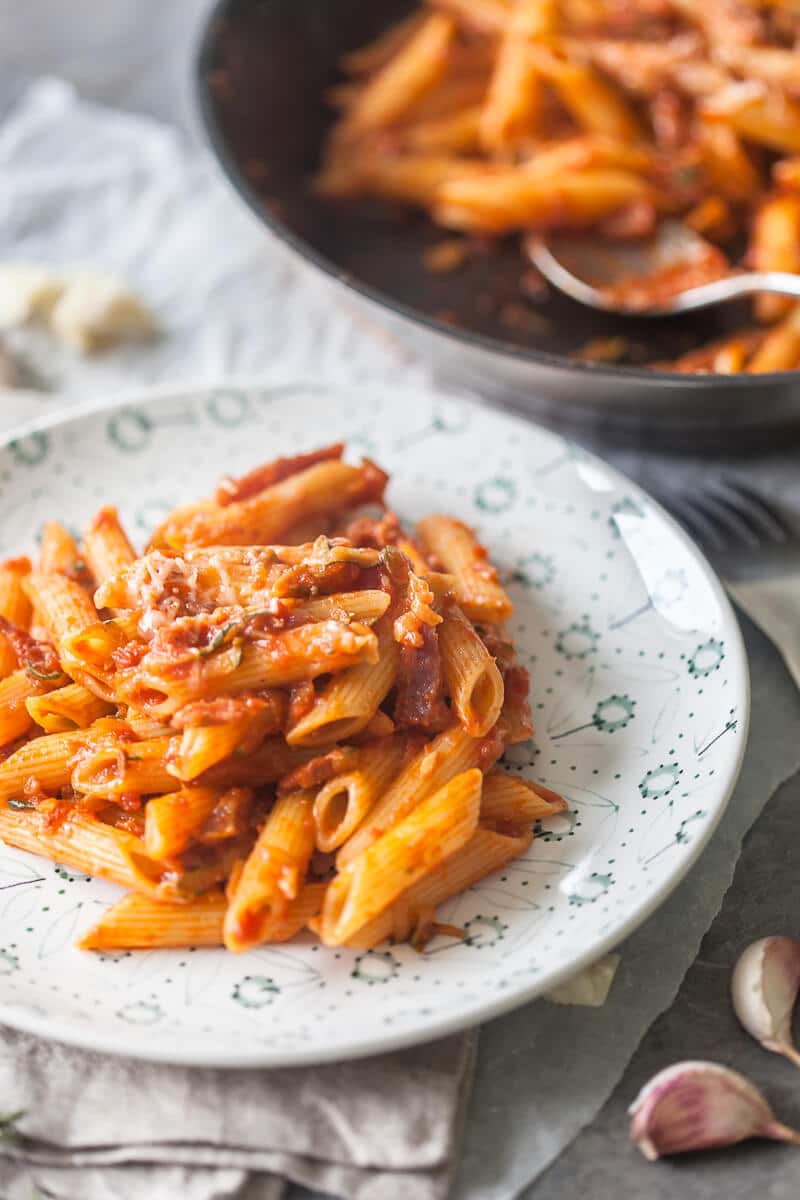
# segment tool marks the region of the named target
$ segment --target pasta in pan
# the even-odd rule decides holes
[[[84,949],[222,945],[236,952],[312,929],[327,946],[371,946],[388,937],[412,939],[418,946],[437,932],[459,933],[436,924],[436,906],[525,850],[535,823],[565,808],[562,798],[498,768],[505,747],[532,734],[526,677],[501,629],[512,605],[472,530],[448,517],[430,516],[412,537],[383,505],[387,476],[372,463],[346,464],[338,445],[265,465],[239,480],[225,479],[212,498],[175,510],[138,556],[114,508],[102,508],[85,529],[81,546],[55,521],[47,525],[36,570],[24,557],[0,565],[0,627],[5,675],[0,681],[0,840],[122,885],[129,892],[81,939]]]
[[[420,207],[450,236],[425,254],[425,265],[436,273],[456,269],[497,238],[532,231],[589,230],[603,241],[647,238],[664,218],[680,219],[697,235],[692,256],[648,277],[623,279],[613,287],[613,299],[627,309],[646,308],[673,292],[722,277],[743,261],[756,270],[800,273],[800,8],[794,0],[421,0],[415,14],[340,61],[346,79],[326,95],[336,114],[313,187],[331,201],[368,197]],[[755,299],[756,327],[657,366],[682,372],[759,373],[800,368],[799,305],[786,297],[767,295]],[[583,361],[624,361],[629,348],[625,337],[596,338],[573,354]]]

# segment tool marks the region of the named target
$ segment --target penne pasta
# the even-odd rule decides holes
[[[97,611],[87,594],[77,582],[57,573],[45,575],[37,571],[25,577],[23,586],[51,639],[60,653],[63,645],[70,636],[77,634],[95,624],[98,619]]]
[[[498,824],[502,826],[523,827],[567,809],[567,803],[562,797],[538,784],[533,784],[518,776],[510,775],[500,770],[493,770],[486,775],[481,799],[480,820],[485,825]]]
[[[507,151],[536,134],[544,100],[543,80],[529,51],[531,42],[555,32],[558,14],[556,0],[515,0],[500,47],[480,121],[481,142],[488,151]]]
[[[30,559],[23,557],[7,560],[0,565],[0,615],[17,627],[27,629],[30,623],[32,611],[31,604],[22,583],[31,571]]]
[[[0,681],[0,746],[4,746],[20,737],[30,729],[34,720],[27,707],[28,701],[38,696],[47,689],[47,683],[32,677],[25,669],[17,669]]]
[[[75,810],[55,827],[50,827],[37,811],[10,810],[5,802],[0,801],[0,841],[35,854],[45,853],[66,866],[86,874],[107,879],[124,887],[145,891],[155,896],[170,894],[170,885],[162,888],[154,865],[148,861],[141,840],[123,830],[116,829],[91,815]]]
[[[98,809],[129,796],[137,797],[179,790],[181,782],[169,771],[169,761],[176,751],[178,738],[172,737],[159,737],[139,742],[118,741],[113,735],[109,738],[88,739],[77,751],[69,778],[70,787],[79,795],[82,806]]]
[[[438,630],[445,684],[454,710],[463,728],[473,737],[481,737],[488,733],[500,716],[504,697],[503,681],[498,667],[472,625],[457,607],[451,607]]]
[[[188,846],[193,836],[211,814],[221,795],[219,790],[206,787],[188,787],[160,796],[155,796],[148,800],[145,810],[145,823],[144,842],[146,851],[153,859],[162,860],[174,858]]]
[[[162,903],[133,891],[122,898],[104,912],[99,921],[84,934],[77,943],[78,948],[86,950],[100,950],[221,946],[223,921],[227,901],[223,893],[215,892],[197,898],[186,904]]]
[[[157,532],[151,542],[153,548],[179,549],[192,545],[263,545],[276,541],[284,532],[307,518],[327,515],[336,510],[380,499],[386,482],[385,474],[367,464],[357,468],[335,460],[320,463],[275,484],[250,498],[223,506],[209,503],[186,510],[177,510]]]
[[[391,617],[383,617],[376,631],[377,645],[377,658],[338,673],[316,698],[309,712],[287,731],[287,742],[293,746],[319,746],[351,737],[363,730],[376,713],[395,681],[399,662],[399,648],[394,638]]]
[[[39,559],[38,570],[40,574],[61,573],[79,582],[88,581],[88,572],[86,563],[80,554],[74,538],[64,526],[55,521],[48,521],[43,525]]]
[[[240,952],[266,939],[271,922],[285,920],[289,905],[300,893],[315,844],[315,830],[312,810],[314,797],[311,791],[289,792],[278,798],[260,834],[231,891],[224,924],[224,942],[229,951]]]
[[[130,892],[80,939],[83,949],[221,946],[238,953],[266,942],[284,942],[306,927],[331,945],[370,944],[385,936],[424,936],[435,928],[434,907],[461,880],[471,881],[529,843],[521,827],[562,807],[561,799],[492,769],[508,743],[531,734],[526,675],[496,625],[512,608],[473,533],[457,521],[435,516],[421,523],[419,541],[390,510],[363,511],[361,501],[381,502],[387,476],[371,463],[348,467],[339,443],[263,465],[220,484],[213,498],[172,512],[147,553],[137,558],[112,507],[103,508],[90,523],[81,552],[62,525],[46,526],[39,570],[23,558],[0,565],[0,740],[0,840],[120,884]],[[460,43],[452,48],[460,72],[489,74],[489,56]],[[97,582],[94,603],[85,586]],[[27,629],[40,622],[42,639]]]
[[[18,665],[18,659],[15,651],[13,645],[5,635],[0,633],[0,680],[5,679],[15,671]]]
[[[380,837],[337,875],[327,890],[319,926],[321,939],[325,945],[343,945],[422,878],[432,873],[444,860],[465,846],[477,828],[481,789],[483,778],[481,771],[475,768],[455,777],[430,797],[420,802],[410,814]]]
[[[136,554],[120,522],[117,510],[114,506],[107,506],[100,509],[83,532],[83,553],[98,586],[135,562]]]
[[[316,832],[316,847],[323,852],[332,852],[344,843],[362,822],[398,773],[408,750],[408,741],[400,737],[387,737],[359,749],[355,763],[346,772],[336,775],[323,786],[316,795],[313,810]]]
[[[392,57],[366,82],[349,107],[341,133],[342,140],[389,126],[405,114],[414,103],[442,77],[447,66],[448,56],[456,31],[455,23],[444,14],[430,14],[411,34]]]
[[[754,269],[760,271],[781,271],[800,274],[800,194],[780,194],[767,199],[757,210],[752,231],[750,258]],[[793,306],[791,299],[771,294],[762,294],[755,299],[755,313],[758,320],[768,323],[778,320],[788,314]]]
[[[426,552],[439,561],[447,572],[453,576],[454,593],[461,609],[472,621],[498,623],[507,620],[513,610],[511,601],[499,583],[496,570],[489,564],[486,552],[477,540],[472,530],[461,522],[449,517],[436,516],[425,519],[418,524],[418,535]]]
[[[421,250],[422,267],[432,275],[458,269],[487,249],[487,240],[518,233],[524,264],[528,262],[532,232],[591,231],[600,242],[651,237],[663,220],[681,221],[706,241],[718,277],[735,266],[717,246],[729,246],[738,254],[749,232],[752,250],[744,265],[797,273],[792,194],[800,189],[800,95],[796,1],[738,3],[719,0],[705,6],[684,0],[422,0],[406,17],[369,44],[341,58],[344,80],[327,86],[323,97],[337,111],[322,150],[320,169],[311,185],[320,196],[336,200],[372,198],[424,209],[433,224],[459,235]],[[662,370],[737,374],[751,370],[746,329],[724,351],[710,346],[652,366]],[[656,271],[652,291],[695,287],[702,276],[698,257],[689,256],[662,281]],[[539,332],[537,315],[497,298],[498,317],[519,332]],[[772,324],[789,316],[791,299],[771,293],[756,298],[757,319]],[[603,336],[572,348],[569,355],[584,362],[609,362],[610,339]],[[642,302],[642,277],[622,281],[615,299]],[[640,364],[638,349],[621,337],[613,361]],[[786,352],[775,356],[781,370],[800,369]],[[492,291],[480,294],[482,314],[489,315]],[[521,290],[527,294],[535,284],[528,270]],[[781,193],[767,193],[770,175]]]
[[[366,820],[340,849],[336,861],[337,869],[344,869],[376,840],[412,812],[418,804],[443,787],[455,777],[476,767],[488,771],[502,752],[502,743],[495,738],[479,739],[471,737],[459,727],[441,733],[408,762],[382,797],[369,812]]]
[[[84,950],[171,948],[223,945],[223,926],[227,900],[221,892],[212,892],[183,904],[159,902],[139,893],[130,893],[106,911],[101,918],[77,943],[79,948]],[[321,911],[326,885],[319,883],[309,883],[304,885],[296,899],[290,902],[283,918],[272,923],[269,933],[269,941],[278,943],[288,941],[303,929]]]
[[[86,728],[99,719],[111,714],[112,706],[81,685],[74,682],[52,691],[30,697],[26,701],[26,707],[31,719],[47,733],[56,733]]]
[[[463,848],[447,858],[432,872],[424,876],[374,919],[361,927],[347,942],[349,946],[363,950],[371,949],[389,939],[407,941],[419,928],[421,923],[432,924],[437,907],[453,896],[464,891],[526,851],[532,840],[530,832],[508,836],[479,827]]]

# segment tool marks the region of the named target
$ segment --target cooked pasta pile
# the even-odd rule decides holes
[[[288,939],[307,926],[330,946],[372,947],[390,937],[422,944],[436,931],[436,906],[528,849],[534,821],[564,809],[560,797],[496,767],[507,745],[532,736],[527,677],[502,629],[513,607],[470,528],[447,516],[429,516],[411,537],[383,502],[387,476],[370,461],[349,465],[338,444],[223,480],[213,497],[173,511],[138,558],[113,508],[102,508],[84,531],[81,548],[59,523],[45,525],[38,565],[22,557],[0,565],[0,839],[129,890],[80,942],[86,949],[223,944],[232,951]]]
[[[648,237],[665,216],[682,218],[704,241],[682,277],[630,280],[629,295],[616,298],[642,306],[665,290],[705,282],[728,272],[743,240],[748,244],[746,262],[755,269],[800,272],[800,3],[796,0],[426,0],[417,12],[341,62],[348,79],[328,94],[340,114],[328,141],[316,188],[327,197],[372,196],[422,207],[445,229],[482,237],[537,230],[586,228],[609,239]],[[784,297],[766,294],[755,300],[755,316],[763,325],[660,366],[690,372],[762,372],[800,368],[800,306]],[[465,260],[474,241],[446,241],[428,253],[431,270],[451,270]],[[626,343],[614,338],[615,353],[623,357]]]

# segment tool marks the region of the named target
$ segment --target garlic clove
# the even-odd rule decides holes
[[[629,1109],[631,1117],[630,1135],[646,1158],[652,1161],[661,1156],[731,1145],[750,1138],[757,1137],[800,1143],[800,1133],[777,1122],[764,1096],[742,1075],[718,1064],[700,1061],[685,1061],[673,1065],[660,1072],[644,1086]]]
[[[782,1054],[800,1066],[800,1054],[794,1046],[792,1036],[792,1017],[800,986],[800,941],[789,937],[773,936],[757,941],[749,946],[740,957],[734,969],[731,984],[732,1003],[737,1016],[744,1028],[767,1049]]]

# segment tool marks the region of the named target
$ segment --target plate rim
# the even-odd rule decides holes
[[[582,447],[585,458],[647,501],[652,510],[698,564],[726,622],[725,637],[731,641],[742,709],[741,730],[736,756],[726,763],[723,796],[707,825],[687,849],[670,876],[612,930],[542,981],[536,979],[433,1021],[424,1028],[393,1031],[361,1042],[355,1037],[346,1045],[319,1049],[275,1047],[248,1051],[206,1049],[197,1037],[186,1047],[156,1044],[149,1048],[134,1033],[92,1033],[92,1026],[28,1012],[19,1005],[0,1003],[0,1022],[18,1031],[85,1050],[138,1060],[186,1067],[248,1069],[299,1067],[356,1060],[424,1044],[470,1029],[525,1005],[547,993],[616,948],[657,911],[694,868],[727,811],[747,749],[751,708],[750,664],[736,612],[717,572],[691,537],[647,490],[599,455]],[[276,396],[303,390],[322,394],[367,393],[377,388],[401,392],[404,386],[380,377],[362,377],[351,384],[314,378],[278,381],[246,376],[226,376],[219,380],[179,380],[129,389],[112,400],[94,399],[74,404],[0,432],[0,452],[20,438],[117,411],[131,405],[148,406],[166,398],[196,396],[227,389],[260,390]],[[419,393],[439,397],[498,416],[569,444],[570,439],[518,414],[488,404],[466,391],[427,382],[415,385]]]

